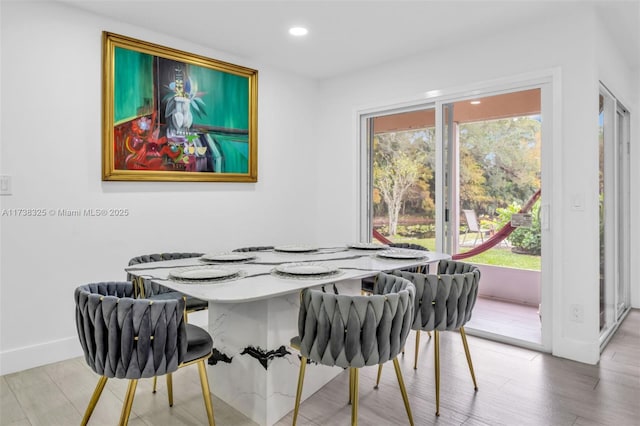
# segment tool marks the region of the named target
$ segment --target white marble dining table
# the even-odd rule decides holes
[[[125,269],[135,278],[144,278],[194,297],[208,301],[208,329],[214,340],[214,353],[209,363],[209,377],[212,393],[261,425],[272,425],[293,409],[300,358],[298,352],[289,347],[290,339],[298,334],[297,325],[300,291],[305,288],[322,288],[342,294],[359,294],[363,278],[374,276],[380,272],[430,264],[450,258],[449,254],[401,249],[387,249],[366,243],[334,244],[321,247],[298,245],[280,246],[266,251],[209,253],[201,258],[189,258],[135,265]],[[342,369],[313,364],[306,373],[303,399],[308,397],[341,372]]]

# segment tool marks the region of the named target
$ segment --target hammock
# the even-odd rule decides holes
[[[517,228],[512,226],[511,227],[511,222],[507,222],[503,227],[488,239],[481,244],[475,247],[467,252],[454,254],[451,258],[455,260],[465,259],[477,255],[486,251],[502,242],[505,239]],[[542,190],[538,189],[523,207],[520,209],[519,213],[528,213],[539,198]],[[373,232],[373,237],[384,244],[389,244],[393,242],[374,229]]]

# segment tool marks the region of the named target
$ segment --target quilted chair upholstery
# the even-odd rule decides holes
[[[439,331],[459,330],[463,344],[475,390],[477,390],[477,384],[465,333],[464,326],[470,319],[477,299],[480,276],[480,271],[476,266],[462,262],[450,260],[440,260],[438,267],[438,274],[424,274],[401,271],[394,271],[393,274],[410,280],[416,287],[414,314],[412,329],[416,330],[416,348],[414,369],[417,365],[419,338],[419,330],[434,331],[434,341],[436,380],[436,414],[439,415]]]
[[[427,251],[429,250],[425,247],[421,245],[413,243],[391,243],[387,244],[391,247],[396,248],[402,248],[416,250]]]
[[[306,289],[301,292],[301,298],[298,323],[299,337],[292,339],[292,346],[298,348],[302,356],[294,411],[293,424],[296,424],[307,359],[329,366],[336,366],[350,369],[350,401],[352,401],[352,424],[357,424],[358,386],[358,368],[380,364],[392,359],[410,423],[414,424],[397,357],[403,346],[413,321],[414,287],[411,282],[402,278],[382,273],[378,275],[372,296],[355,296],[334,294],[312,289]]]
[[[421,245],[413,243],[390,243],[389,246],[393,248],[397,248],[414,250],[423,251],[429,251],[427,248]],[[429,270],[429,265],[422,265],[416,267],[403,269],[406,271],[412,272],[427,273]]]
[[[198,299],[173,290],[167,287],[154,283],[148,279],[142,279],[142,285],[136,289],[138,296],[155,300],[161,300],[180,299],[186,297],[186,309],[187,313],[208,309],[208,302],[205,300]],[[129,261],[129,266],[140,265],[140,264],[170,260],[186,258],[202,257],[203,253],[177,252],[171,253],[162,253],[141,255],[133,258]],[[127,274],[127,280],[131,281],[133,278],[132,274]]]
[[[416,287],[416,292],[414,318],[412,328],[416,330],[436,330],[441,331],[456,330],[465,325],[471,318],[472,311],[477,298],[480,275],[480,271],[476,266],[457,261],[441,260],[438,266],[438,274],[425,274],[407,273],[403,271],[393,271],[396,275],[401,276],[413,282]]]
[[[437,274],[463,274],[472,273],[477,274],[479,279],[480,272],[478,268],[474,265],[468,263],[457,261],[447,260],[443,260],[438,262]]]
[[[213,411],[204,361],[212,354],[213,340],[206,331],[184,321],[184,299],[155,301],[133,298],[134,293],[133,284],[126,282],[102,282],[80,286],[74,291],[76,327],[79,339],[84,352],[85,361],[94,372],[101,376],[82,420],[82,425],[86,425],[109,378],[129,379],[129,384],[123,407],[119,424],[127,425],[138,379],[167,375],[170,405],[173,405],[171,373],[183,366],[198,363],[205,405],[210,425],[214,424]]]

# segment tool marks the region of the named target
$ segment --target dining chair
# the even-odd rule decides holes
[[[393,271],[394,275],[410,280],[416,287],[414,314],[412,329],[417,330],[433,331],[434,335],[436,402],[436,415],[439,415],[440,366],[439,347],[439,331],[459,330],[472,380],[476,392],[478,388],[465,331],[464,326],[471,318],[472,311],[477,298],[480,275],[480,271],[476,266],[462,262],[450,260],[440,260],[438,266],[437,274],[425,274],[402,271]],[[419,341],[420,334],[416,332],[416,339],[414,369],[417,368]],[[379,382],[381,371],[380,365],[376,382],[376,387]]]
[[[75,313],[77,333],[83,350],[86,363],[100,377],[83,417],[81,425],[87,424],[109,378],[128,379],[129,383],[122,409],[119,424],[127,426],[130,415],[137,385],[139,379],[166,375],[167,381],[169,405],[173,407],[172,373],[179,368],[194,364],[198,365],[202,391],[209,425],[215,425],[214,416],[205,362],[212,352],[213,340],[206,330],[185,322],[185,303],[183,299],[176,299],[155,301],[135,298],[133,284],[129,282],[99,282],[76,287],[74,294],[76,308]]]
[[[208,302],[171,289],[151,281],[150,279],[141,277],[137,281],[136,292],[136,296],[153,300],[160,300],[181,299],[186,298],[186,310],[187,314],[198,311],[208,309]],[[178,259],[202,257],[203,253],[181,252],[171,252],[167,253],[161,253],[141,255],[133,258],[129,261],[129,266],[140,265],[140,264]],[[127,280],[133,280],[133,276],[127,273]]]
[[[252,246],[250,247],[245,247],[234,249],[233,252],[249,252],[262,251],[266,251],[274,249],[274,246]]]
[[[187,315],[186,319],[188,322],[188,314],[191,313],[208,309],[208,302],[158,284],[147,278],[140,276],[135,281],[135,297],[158,301],[163,300],[167,300],[184,299],[186,303],[185,308]],[[200,257],[204,254],[193,252],[171,252],[167,253],[160,253],[140,255],[130,259],[129,266],[132,266],[155,262],[187,258],[193,258]],[[153,384],[153,392],[156,393],[157,383],[157,377],[154,377]],[[133,281],[134,277],[130,274],[127,274],[127,280]]]
[[[308,359],[323,365],[349,368],[349,400],[352,406],[351,417],[351,425],[357,425],[358,411],[358,377],[359,368],[384,363],[392,359],[410,425],[414,423],[407,394],[397,357],[408,335],[413,317],[414,295],[415,288],[410,281],[400,277],[379,273],[371,296],[353,295],[341,295],[314,289],[305,289],[301,291],[301,297],[298,324],[299,335],[291,340],[291,346],[301,353],[300,367],[293,418],[293,426],[297,421],[306,367]]]
[[[390,243],[386,245],[392,248],[410,249],[412,250],[429,251],[427,248],[421,245],[413,243]],[[363,294],[371,294],[373,290],[374,281],[375,277],[368,277],[361,280],[361,289]],[[429,269],[429,265],[420,265],[422,266],[413,267],[405,269],[404,270],[412,272],[418,272],[427,273]]]
[[[429,251],[427,248],[419,244],[413,243],[390,243],[389,246],[393,248],[397,248],[414,250],[423,251]],[[428,273],[429,269],[429,265],[427,264],[417,266],[415,267],[402,269],[406,271],[413,272]]]

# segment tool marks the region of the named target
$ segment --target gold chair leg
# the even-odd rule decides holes
[[[474,370],[468,345],[465,332],[464,327],[460,327],[459,329],[463,344],[468,364],[474,386],[474,390],[477,392],[478,388],[475,375]]]
[[[414,370],[417,369],[418,358],[418,354],[420,339],[420,330],[416,330],[416,338],[415,347],[414,366]]]
[[[410,425],[413,426],[414,424],[411,410],[407,393],[405,385],[400,368],[399,363],[396,356],[393,361],[396,374],[403,400],[408,417]]]
[[[435,375],[436,397],[436,416],[439,416],[440,396],[439,392],[440,390],[440,370],[439,347],[439,331],[434,330],[434,354],[435,362],[434,360]]]
[[[375,387],[374,385],[374,389],[378,389],[379,384],[381,377],[382,370],[383,364],[379,364],[378,367],[377,377]]]
[[[157,387],[157,376],[154,376],[153,379],[153,388],[152,392],[155,393],[156,393]]]
[[[296,395],[292,425],[295,426],[296,425],[299,408],[301,397],[306,366],[307,362],[307,358],[303,356],[301,359]]]
[[[349,405],[352,404],[353,396],[353,373],[351,369],[349,369],[349,398],[348,403]]]
[[[173,374],[169,373],[166,376],[167,388],[169,404],[170,407],[174,406],[173,405],[173,392],[172,379],[172,375]]]
[[[134,398],[137,385],[138,379],[131,379],[128,387],[126,396],[123,405],[121,416],[119,423],[120,426],[127,426],[129,418]]]
[[[353,390],[352,407],[351,426],[357,426],[358,420],[358,376],[359,370],[356,368],[350,368],[353,372]]]
[[[99,380],[93,393],[81,423],[81,426],[85,426],[88,422],[95,408],[108,379],[106,376],[101,376]]]
[[[210,426],[215,426],[214,414],[212,401],[211,400],[211,396],[206,368],[205,360],[201,359],[198,363],[198,367],[202,390],[206,412],[207,412],[208,422]]]

